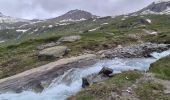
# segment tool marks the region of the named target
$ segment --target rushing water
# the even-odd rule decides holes
[[[81,69],[72,69],[66,72],[65,73],[65,74],[55,79],[51,85],[41,93],[35,93],[31,91],[26,91],[18,94],[14,93],[8,93],[0,94],[0,100],[64,100],[68,97],[75,94],[79,91],[81,90],[82,81],[82,77],[84,77],[90,74],[99,72],[102,68],[104,66],[106,66],[112,68],[114,71],[114,73],[120,73],[123,71],[138,69],[137,70],[145,71],[149,69],[150,64],[163,57],[170,55],[170,50],[168,50],[160,53],[156,53],[156,52],[151,54],[152,58],[143,58],[125,59],[120,59],[116,58],[111,60],[102,60],[95,64],[87,68]]]

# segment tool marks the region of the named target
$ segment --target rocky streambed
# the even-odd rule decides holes
[[[76,93],[81,90],[82,86],[82,78],[86,77],[93,74],[99,73],[104,66],[107,66],[108,68],[114,70],[112,74],[121,73],[122,71],[133,70],[147,71],[149,68],[150,64],[161,58],[170,54],[169,45],[159,44],[154,44],[149,43],[145,44],[142,44],[133,46],[121,47],[115,48],[115,49],[97,53],[97,55],[92,54],[84,55],[77,57],[62,59],[58,61],[30,70],[14,76],[4,79],[0,80],[0,89],[2,94],[0,94],[0,100],[30,100],[28,99],[37,100],[63,100],[70,96],[74,95]],[[111,58],[109,59],[98,60],[101,58]],[[35,90],[39,90],[37,91],[41,93],[36,93]],[[115,57],[119,57],[120,58],[115,58]],[[163,51],[166,50],[168,51]],[[150,53],[153,52],[155,53]],[[146,57],[148,58],[143,58]]]

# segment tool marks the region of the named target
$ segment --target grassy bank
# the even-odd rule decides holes
[[[169,100],[170,98],[170,96],[164,93],[165,88],[162,84],[154,82],[154,80],[150,80],[150,76],[146,77],[145,74],[139,73],[141,72],[135,72],[131,71],[129,72],[125,72],[121,74],[116,75],[108,80],[98,83],[96,83],[89,87],[81,91],[74,96],[73,96],[67,99],[70,100]]]
[[[124,73],[116,75],[108,80],[103,82],[97,83],[91,86],[90,87],[83,90],[77,94],[77,95],[70,98],[68,99],[71,100],[104,100],[113,99],[115,98],[112,98],[112,94],[115,93],[119,94],[120,96],[120,92],[121,93],[123,89],[125,89],[130,86],[138,79],[143,76],[142,75],[142,74],[138,72],[124,72]],[[128,77],[128,79],[125,78]]]
[[[157,77],[163,79],[170,80],[170,56],[163,58],[152,64],[151,63],[150,72],[151,72],[155,74],[156,76]]]

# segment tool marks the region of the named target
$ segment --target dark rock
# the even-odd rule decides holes
[[[82,87],[85,88],[95,83],[103,81],[108,79],[109,77],[104,74],[93,74],[91,75],[90,75],[86,77],[82,78]]]
[[[109,68],[105,67],[103,67],[101,71],[97,74],[93,74],[86,77],[82,78],[82,87],[85,88],[91,85],[92,84],[102,81],[106,80],[110,77],[113,76],[112,72],[113,74],[113,70]]]
[[[85,88],[89,86],[90,84],[90,80],[89,82],[88,78],[82,78],[82,87]]]
[[[100,70],[99,74],[103,74],[109,77],[111,76],[109,75],[113,73],[113,69],[107,67],[103,67],[101,71]]]

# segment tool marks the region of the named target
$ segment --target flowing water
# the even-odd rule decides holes
[[[62,75],[61,76],[56,78],[50,86],[41,93],[36,93],[31,91],[27,91],[20,93],[8,93],[0,94],[0,100],[64,100],[70,96],[75,94],[81,90],[82,81],[82,77],[84,77],[91,74],[99,72],[102,68],[104,66],[106,66],[112,68],[114,71],[114,73],[120,73],[123,71],[133,70],[136,69],[142,71],[147,71],[149,68],[150,64],[163,57],[170,55],[170,50],[169,50],[159,53],[155,52],[151,54],[152,58],[143,58],[125,59],[120,59],[116,58],[111,60],[102,60],[95,64],[90,66],[87,67],[89,68],[79,69],[72,69],[64,73],[66,74]]]

